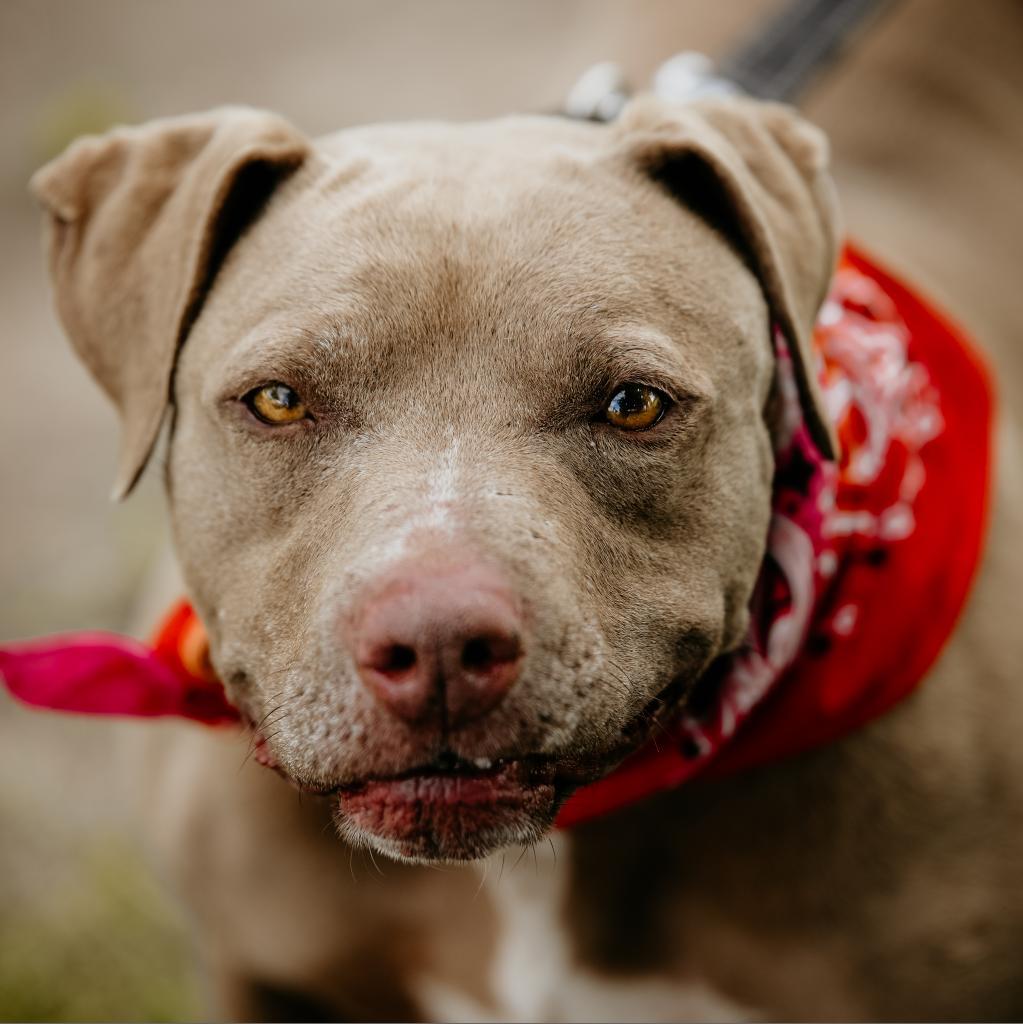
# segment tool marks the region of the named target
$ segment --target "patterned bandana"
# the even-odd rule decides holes
[[[814,332],[823,392],[843,452],[838,465],[820,456],[803,421],[787,346],[775,337],[784,418],[777,443],[772,519],[765,558],[751,604],[751,625],[744,647],[718,660],[700,681],[680,715],[608,775],[574,793],[559,813],[558,824],[567,828],[698,776],[721,776],[824,745],[868,722],[911,693],[934,662],[958,618],[980,557],[986,517],[991,463],[992,390],[985,367],[961,331],[851,246],[847,246]],[[212,725],[239,721],[206,659],[205,632],[190,606],[183,601],[170,612],[151,647],[110,634],[75,634],[0,648],[0,670],[12,695],[29,704],[66,711],[143,716],[177,715]]]

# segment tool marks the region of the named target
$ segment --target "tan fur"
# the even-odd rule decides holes
[[[255,718],[288,701],[270,742],[291,775],[317,784],[402,767],[428,754],[434,741],[385,718],[356,685],[338,627],[362,588],[400,552],[467,547],[501,564],[529,600],[534,624],[522,683],[490,719],[456,738],[471,758],[543,749],[585,770],[620,753],[620,732],[672,678],[688,679],[740,637],[769,507],[769,310],[804,338],[830,268],[834,241],[815,135],[776,108],[719,107],[681,114],[643,100],[612,130],[543,119],[365,129],[319,141],[220,266],[177,365],[168,482],[179,553],[191,593],[211,628],[216,663],[234,698]],[[329,811],[255,765],[236,771],[243,741],[186,727],[169,728],[152,752],[154,827],[199,921],[202,945],[233,1015],[259,1017],[283,1012],[553,1019],[647,1018],[1014,1016],[1023,1005],[1017,955],[1023,923],[1019,668],[1023,651],[1012,600],[1022,581],[1023,484],[1018,436],[1005,416],[990,557],[954,642],[915,699],[839,745],[728,782],[686,787],[557,839],[557,857],[496,853],[481,867],[380,866],[329,834]],[[589,381],[640,373],[671,383],[687,412],[648,443],[624,443],[585,426],[577,405]],[[328,433],[271,440],[242,425],[233,397],[287,370],[319,397]],[[699,136],[740,220],[736,238],[682,207],[662,170],[690,152]],[[874,195],[910,193],[914,183],[865,164],[851,219],[855,230]],[[58,164],[43,195],[69,195],[57,181],[80,182],[81,166]],[[128,335],[115,331],[91,343],[126,352]],[[1011,414],[1020,382],[1007,376],[1002,407]],[[173,234],[205,233],[215,210]],[[93,251],[79,273],[110,274]],[[903,231],[904,259],[914,253],[912,230]]]
[[[133,486],[154,444],[161,422],[176,354],[208,283],[209,263],[215,244],[211,231],[242,171],[259,164],[280,170],[293,167],[304,158],[308,146],[296,130],[275,116],[239,108],[228,108],[192,118],[156,121],[142,127],[116,130],[101,138],[82,138],[33,177],[32,188],[51,215],[51,268],[60,315],[77,352],[119,408],[125,426],[115,495],[122,496]]]

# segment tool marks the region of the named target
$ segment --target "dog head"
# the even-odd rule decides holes
[[[712,661],[742,642],[771,512],[774,325],[789,339],[807,421],[825,452],[832,444],[814,380],[807,339],[834,264],[836,232],[823,138],[785,107],[733,101],[677,107],[642,98],[611,127],[544,118],[356,129],[312,143],[281,119],[240,108],[163,121],[78,142],[33,180],[52,217],[51,263],[59,309],[73,343],[123,416],[119,493],[131,489],[171,409],[166,482],[178,555],[228,694],[256,730],[262,758],[303,787],[333,795],[344,832],[398,858],[463,860],[542,835],[571,789],[602,774],[645,738],[661,709],[677,707]]]

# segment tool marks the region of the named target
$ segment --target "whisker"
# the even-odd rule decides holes
[[[526,853],[528,848],[525,846],[523,846],[519,856],[516,860],[511,870],[510,874],[513,874],[519,865]]]
[[[478,898],[486,882],[489,871],[490,861],[488,859],[484,861],[484,870],[479,884],[473,896],[473,903]]]
[[[367,844],[365,848],[368,853],[373,866],[381,877],[385,877],[384,873],[379,866],[376,861],[373,848]]]

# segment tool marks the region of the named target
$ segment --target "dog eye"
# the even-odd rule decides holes
[[[620,387],[609,401],[604,414],[606,421],[619,429],[629,431],[643,431],[651,428],[662,418],[670,404],[670,399],[662,392],[654,388],[639,384],[629,383]]]
[[[257,418],[270,425],[280,425],[295,422],[307,417],[307,409],[297,393],[290,387],[279,382],[270,382],[250,392],[242,399]]]

